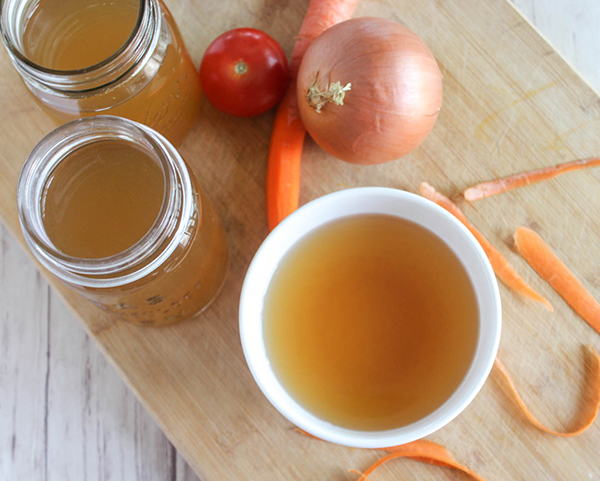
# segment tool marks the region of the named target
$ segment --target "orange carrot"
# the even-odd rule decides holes
[[[451,200],[439,193],[431,186],[427,183],[422,183],[419,187],[419,191],[422,196],[434,202],[444,208],[466,226],[480,244],[487,256],[495,272],[499,279],[516,292],[528,298],[542,303],[548,310],[553,311],[553,306],[542,296],[538,293],[522,278],[518,274],[503,255],[470,223],[464,214]]]
[[[516,246],[519,253],[533,268],[590,326],[600,333],[600,304],[585,288],[569,269],[556,255],[537,233],[525,227],[518,227],[514,236]]]
[[[591,377],[589,381],[589,395],[587,398],[587,405],[590,406],[589,411],[584,417],[580,425],[566,432],[560,432],[549,429],[536,419],[531,413],[524,403],[517,391],[513,381],[505,367],[498,357],[496,359],[495,366],[508,384],[509,390],[520,408],[532,424],[544,432],[557,436],[566,437],[571,437],[580,434],[589,428],[593,423],[598,413],[600,406],[600,358],[590,345],[588,346],[592,355],[593,363]]]
[[[362,474],[358,481],[368,481],[368,476],[376,469],[385,463],[393,459],[405,457],[417,461],[442,467],[446,467],[461,471],[477,481],[485,481],[481,477],[471,470],[463,465],[457,462],[446,448],[439,444],[425,440],[420,440],[398,446],[382,449],[390,454],[380,459]]]
[[[546,168],[519,173],[503,178],[478,184],[465,190],[463,194],[465,199],[469,201],[473,201],[494,195],[542,181],[554,178],[562,174],[590,167],[600,166],[600,158],[587,158],[573,161]]]
[[[299,201],[300,179],[300,165],[303,143],[306,131],[298,115],[294,118],[292,111],[297,110],[296,97],[288,91],[279,105],[274,122],[267,167],[266,191],[267,201],[267,218],[269,230],[274,229],[284,218],[297,209]]]
[[[361,474],[361,478],[357,481],[366,481],[368,475],[380,466],[390,460],[405,457],[420,462],[443,467],[447,467],[462,471],[478,481],[485,481],[471,470],[457,462],[446,448],[439,444],[425,440],[419,440],[407,444],[377,449],[379,450],[391,453],[375,463],[362,474],[354,470],[349,471]],[[297,427],[295,431],[305,436],[322,441],[321,439]]]
[[[278,107],[271,138],[267,169],[266,191],[267,199],[267,217],[270,230],[298,207],[300,182],[300,163],[303,143],[306,131],[299,115],[296,93],[296,79],[301,60],[312,41],[325,30],[337,23],[351,18],[358,0],[311,0],[293,49],[290,65],[290,76],[291,80],[285,95]]]

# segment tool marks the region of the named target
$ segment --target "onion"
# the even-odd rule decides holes
[[[298,73],[297,94],[301,118],[307,130],[318,145],[335,157],[355,164],[376,164],[399,158],[411,152],[424,140],[435,124],[442,102],[442,84],[441,73],[434,57],[423,41],[411,31],[397,23],[388,20],[366,17],[341,22],[322,33],[311,45],[304,56]]]

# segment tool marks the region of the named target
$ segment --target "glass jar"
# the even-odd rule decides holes
[[[98,0],[3,0],[2,6],[1,28],[4,42],[13,63],[37,103],[60,124],[77,118],[106,114],[124,117],[140,122],[156,130],[177,146],[182,141],[193,126],[199,112],[201,94],[199,76],[185,47],[180,33],[170,13],[160,0],[119,0],[115,3]],[[71,30],[78,28],[78,22],[57,12],[57,8],[70,9],[80,14],[84,6],[95,15],[90,21],[100,22],[102,9],[118,6],[120,1],[134,9],[131,23],[133,30],[123,45],[110,56],[90,66],[74,70],[58,70],[40,65],[27,56],[31,46],[58,45],[60,36],[73,35]],[[108,35],[116,25],[107,20],[108,25],[97,26],[98,31],[79,27],[89,45],[82,47],[84,53],[94,45],[94,35]],[[33,19],[45,13],[56,16],[55,25],[48,25],[54,17],[45,17],[37,22],[41,25],[36,27]],[[29,34],[28,28],[40,30]]]
[[[25,240],[38,261],[65,284],[117,319],[148,325],[165,325],[186,319],[206,308],[215,297],[223,284],[228,266],[228,245],[223,227],[210,201],[198,185],[196,179],[179,153],[165,138],[145,126],[125,119],[109,116],[76,120],[55,129],[37,144],[24,164],[18,184],[18,211]],[[99,150],[106,139],[129,143],[141,151],[160,167],[164,178],[162,206],[153,225],[139,241],[125,250],[109,257],[88,259],[69,256],[56,248],[44,227],[45,204],[44,199],[53,173],[62,161],[78,149],[91,146]]]

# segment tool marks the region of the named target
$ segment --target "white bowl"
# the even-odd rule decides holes
[[[343,445],[364,448],[378,448],[404,444],[424,437],[443,427],[464,410],[480,390],[488,376],[497,353],[501,330],[501,308],[499,291],[493,270],[482,248],[470,232],[456,218],[434,203],[417,195],[389,188],[367,187],[346,190],[327,195],[305,205],[287,218],[269,234],[257,252],[248,270],[242,289],[240,304],[240,335],[245,356],[250,369],[261,390],[278,411],[298,427],[321,439]],[[343,428],[316,417],[301,406],[286,392],[273,372],[265,349],[262,320],[263,303],[270,280],[279,263],[293,245],[306,234],[333,220],[358,214],[388,214],[414,222],[428,229],[442,239],[458,257],[468,273],[476,295],[479,309],[479,330],[476,351],[470,367],[463,381],[447,401],[435,411],[418,421],[396,429],[381,431],[360,431]]]

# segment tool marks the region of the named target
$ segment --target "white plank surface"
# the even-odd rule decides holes
[[[598,61],[600,57],[600,2],[596,0],[512,0],[513,4],[528,18],[549,41],[596,90],[600,92],[600,65]]]
[[[192,481],[198,479],[177,453],[58,298],[52,293],[10,235],[0,225],[0,481],[36,480],[51,481],[87,480]],[[513,0],[515,4],[525,15],[596,89],[600,90],[600,2],[596,0]]]

